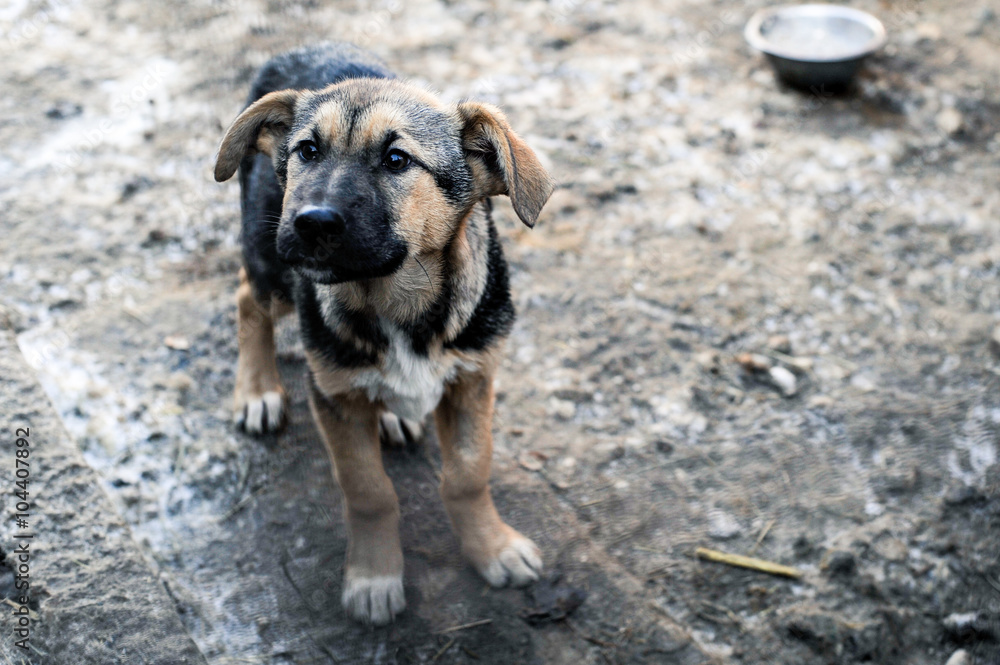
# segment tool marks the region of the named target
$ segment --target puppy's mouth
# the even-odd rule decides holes
[[[344,246],[341,250],[325,255],[317,256],[316,252],[305,250],[302,242],[294,237],[284,240],[279,236],[277,249],[279,258],[304,278],[320,284],[331,284],[384,277],[392,274],[402,265],[408,253],[406,245],[401,244],[375,249]]]
[[[347,280],[339,279],[336,273],[329,269],[318,269],[301,266],[293,266],[293,269],[302,277],[315,283],[328,285],[338,283]]]

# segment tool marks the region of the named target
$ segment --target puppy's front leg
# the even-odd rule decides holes
[[[310,405],[331,457],[335,475],[345,498],[345,515],[349,539],[345,569],[342,603],[346,612],[355,620],[377,625],[387,625],[405,606],[402,578],[403,560],[398,530],[399,516],[398,499],[390,480],[384,471],[378,435],[378,412],[376,406],[364,399],[343,397],[325,397],[313,383],[310,395]]]
[[[277,319],[293,310],[291,304],[275,297],[263,303],[256,299],[245,267],[239,271],[240,284],[237,294],[238,320],[238,342],[239,352],[235,385],[233,414],[234,422],[251,434],[259,434],[278,430],[285,420],[286,398],[277,365],[274,337],[274,324]]]
[[[510,583],[518,587],[537,579],[542,566],[540,552],[535,544],[502,521],[493,503],[488,486],[492,453],[492,421],[494,400],[493,373],[491,369],[461,375],[457,381],[448,386],[435,414],[443,461],[443,476],[440,492],[465,556],[491,585],[499,587]]]

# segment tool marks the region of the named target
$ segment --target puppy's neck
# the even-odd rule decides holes
[[[484,287],[486,276],[488,227],[490,223],[489,206],[486,202],[475,205],[456,226],[454,234],[443,248],[408,256],[398,270],[389,276],[334,285],[330,287],[330,295],[343,307],[397,324],[407,324],[427,316],[428,312],[441,306],[443,290],[448,292],[448,312],[439,312],[455,326],[465,324]]]
[[[418,256],[408,256],[397,271],[386,277],[343,283],[331,287],[331,294],[344,306],[352,310],[365,313],[377,318],[384,318],[396,323],[404,323],[414,319],[434,303],[447,278],[442,251]]]

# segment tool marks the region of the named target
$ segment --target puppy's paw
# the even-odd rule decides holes
[[[238,391],[235,398],[233,416],[234,422],[238,428],[243,428],[247,433],[257,435],[268,432],[274,432],[280,429],[285,422],[286,414],[286,398],[284,392],[279,386],[278,390],[267,391],[260,394],[242,394]]]
[[[495,587],[502,587],[509,584],[516,587],[524,586],[538,579],[543,567],[540,550],[533,542],[510,527],[506,527],[507,537],[502,545],[494,555],[474,564],[489,584]]]
[[[346,612],[352,619],[369,625],[382,626],[389,624],[406,606],[402,580],[402,575],[375,576],[371,577],[354,576],[349,573],[345,575],[342,597],[342,604]]]
[[[423,434],[423,425],[416,421],[401,418],[390,412],[386,411],[380,415],[379,426],[381,440],[391,445],[398,446],[404,446],[409,442],[415,442],[420,440]]]

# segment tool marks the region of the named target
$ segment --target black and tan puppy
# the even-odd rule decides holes
[[[433,411],[443,458],[441,494],[464,554],[491,585],[524,584],[536,579],[543,562],[535,544],[500,520],[488,489],[492,448],[493,382],[501,347],[514,319],[506,265],[491,217],[488,196],[508,194],[519,218],[531,227],[552,190],[552,182],[529,147],[513,132],[499,109],[470,101],[447,106],[426,91],[397,80],[376,58],[350,45],[328,44],[284,54],[267,63],[255,79],[248,106],[230,126],[220,148],[214,176],[221,182],[240,171],[244,263],[239,291],[239,353],[234,416],[250,433],[276,429],[283,419],[285,397],[276,365],[272,322],[295,306],[311,374],[311,409],[328,448],[345,501],[349,539],[342,600],[347,613],[361,621],[384,625],[404,608],[398,500],[381,462],[379,432],[398,440]]]

